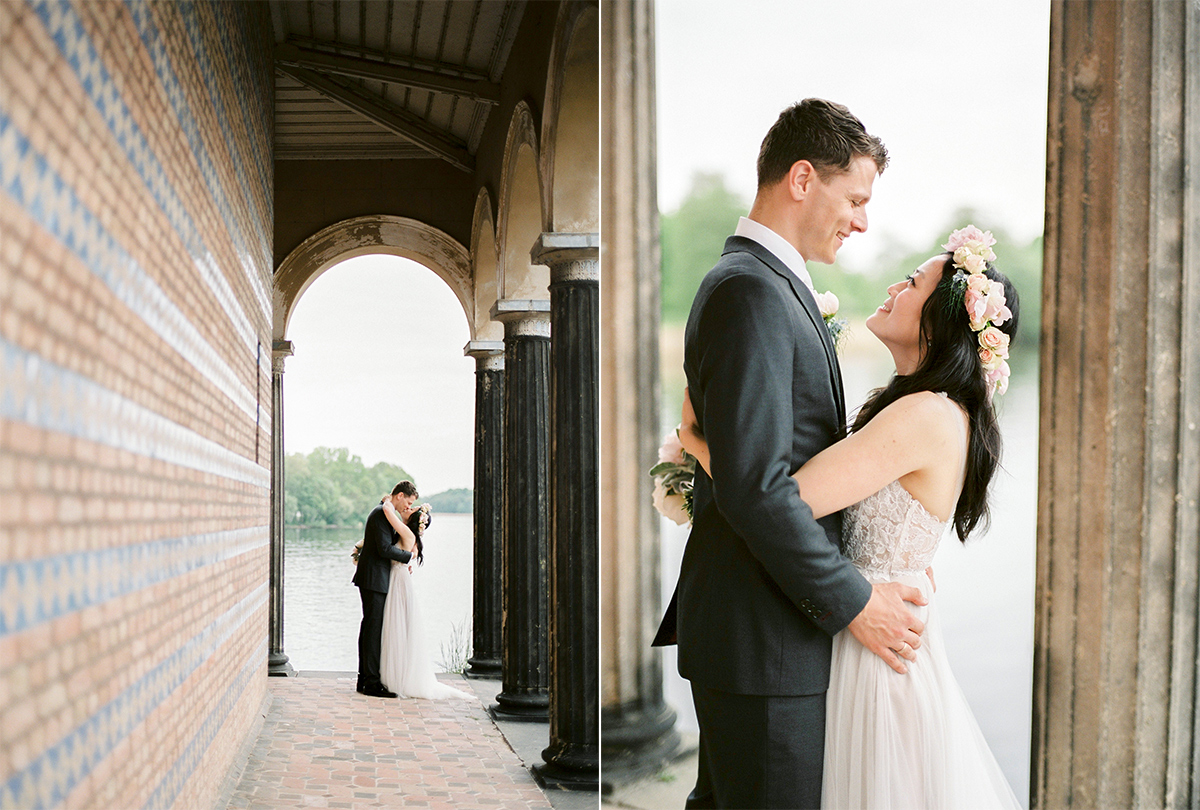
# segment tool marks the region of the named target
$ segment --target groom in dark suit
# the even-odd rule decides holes
[[[409,563],[413,554],[393,544],[394,530],[384,514],[382,503],[372,510],[365,524],[364,539],[353,581],[359,587],[363,614],[358,641],[359,664],[358,669],[357,692],[371,696],[395,698],[397,694],[384,688],[380,678],[381,637],[384,610],[391,574],[391,561]],[[392,504],[403,521],[419,495],[412,481],[402,481],[395,486],[390,496]]]
[[[894,583],[872,586],[841,553],[841,513],[815,520],[790,474],[841,436],[846,420],[840,372],[832,342],[817,305],[805,261],[832,263],[845,237],[867,229],[865,210],[875,176],[887,166],[887,150],[844,106],[810,98],[784,111],[764,139],[758,162],[758,189],[754,205],[699,288],[686,326],[684,365],[696,418],[710,446],[712,478],[698,467],[695,478],[693,527],[682,561],[679,584],[655,643],[668,643],[677,635],[679,674],[690,680],[700,731],[699,774],[687,807],[816,808],[820,804],[825,714],[832,636],[846,627],[866,646],[902,673],[923,628],[903,600],[925,603],[917,590]]]

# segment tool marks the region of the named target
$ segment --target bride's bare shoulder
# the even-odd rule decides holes
[[[878,428],[913,442],[926,444],[932,441],[939,443],[944,440],[957,439],[966,424],[967,416],[961,405],[944,395],[929,391],[924,391],[903,396],[881,410],[872,422],[879,422]]]

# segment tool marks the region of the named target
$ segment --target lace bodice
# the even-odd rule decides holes
[[[846,509],[844,524],[844,552],[861,571],[889,575],[922,572],[931,564],[939,542],[949,523],[941,521],[931,514],[895,480],[876,493]]]

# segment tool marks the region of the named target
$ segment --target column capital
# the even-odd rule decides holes
[[[284,362],[286,358],[292,356],[294,352],[294,345],[292,341],[284,340],[274,340],[272,343],[272,369],[274,373],[281,374],[284,372]]]
[[[599,261],[600,235],[595,233],[546,232],[540,235],[530,253],[532,263],[548,266],[551,270],[551,283],[584,282],[599,282]]]
[[[491,309],[490,314],[491,318],[505,324],[505,337],[550,337],[550,301],[541,299],[504,299],[496,302]]]
[[[464,348],[464,355],[475,358],[477,365],[477,370],[504,370],[504,353],[505,349],[503,341],[469,341]]]

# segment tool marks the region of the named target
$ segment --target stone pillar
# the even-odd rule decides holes
[[[549,302],[545,300],[500,300],[493,307],[491,317],[505,324],[503,528],[502,690],[489,710],[496,719],[548,721],[549,655],[549,372],[550,336]]]
[[[1031,804],[1037,808],[1087,807],[1170,808],[1200,805],[1200,743],[1196,708],[1200,561],[1200,209],[1200,4],[1193,2],[1075,3],[1058,0],[1052,5],[1041,391],[1037,580]]]
[[[541,753],[545,763],[533,768],[542,785],[589,790],[599,788],[598,626],[599,622],[598,577],[598,377],[599,235],[592,233],[543,233],[531,252],[532,262],[550,267],[551,340],[551,424],[550,671],[550,745]]]
[[[607,786],[641,772],[655,772],[678,748],[674,713],[663,701],[661,653],[649,647],[660,616],[660,523],[651,501],[651,482],[646,473],[656,460],[659,440],[659,254],[654,132],[654,6],[640,0],[616,0],[606,4],[602,37],[602,251],[604,266],[601,333],[604,391],[601,400],[601,490],[621,497],[621,508],[604,510],[601,516],[601,582],[604,611],[601,623],[602,678],[602,774]]]
[[[284,557],[286,516],[285,511],[285,464],[283,402],[283,376],[285,359],[293,354],[293,344],[289,341],[273,341],[272,362],[272,388],[273,396],[272,419],[272,453],[270,539],[270,571],[269,575],[270,597],[268,674],[274,676],[287,676],[295,673],[284,650]]]
[[[474,535],[472,656],[464,673],[467,677],[496,679],[501,676],[502,648],[501,623],[502,599],[503,449],[504,346],[503,341],[470,341],[463,352],[476,359],[474,491],[473,514]]]

